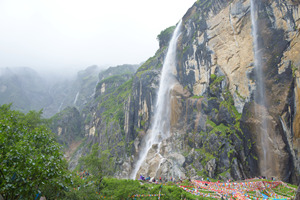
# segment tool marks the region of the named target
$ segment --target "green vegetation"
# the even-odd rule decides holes
[[[30,111],[27,115],[20,112],[11,110],[11,105],[2,105],[0,108],[0,113],[1,117],[0,122],[0,184],[0,193],[4,199],[34,199],[39,192],[47,196],[51,193],[57,195],[65,188],[64,184],[68,181],[68,177],[66,167],[66,162],[62,159],[63,155],[60,150],[60,146],[55,140],[54,134],[45,126],[44,120],[41,119],[41,112]]]
[[[210,85],[210,89],[214,91],[215,90],[217,89],[215,88],[219,88],[219,84],[222,83],[220,82],[224,80],[225,76],[214,77],[217,75],[212,74],[211,77],[212,83]]]
[[[214,74],[211,74],[210,77],[210,78],[212,82],[218,77]]]
[[[298,71],[298,68],[294,66],[293,62],[291,65],[292,71],[293,78],[294,77],[296,77],[296,71]]]
[[[157,39],[159,42],[159,44],[160,48],[164,46],[167,46],[169,42],[176,27],[177,26],[173,26],[169,27],[162,31],[160,33],[157,37]]]
[[[203,96],[202,95],[198,96],[199,95],[195,95],[190,98],[197,99],[203,98]]]
[[[151,199],[156,199],[159,197],[151,195],[155,195],[162,194],[161,199],[168,200],[179,200],[183,198],[191,199],[205,199],[202,197],[196,196],[191,194],[176,186],[173,182],[169,182],[165,185],[157,184],[141,183],[136,180],[132,180],[108,178],[104,178],[102,181],[98,192],[96,192],[96,188],[93,181],[93,177],[92,176],[83,181],[81,178],[76,178],[76,184],[73,189],[65,193],[66,196],[62,199],[79,200],[83,199],[87,200],[100,199],[137,199],[140,197],[133,197],[136,196],[143,195],[142,199],[150,200]],[[183,185],[191,185],[188,183],[183,183]],[[81,186],[78,191],[78,184]]]
[[[96,144],[92,145],[92,149],[90,153],[84,157],[81,158],[79,162],[80,162],[80,167],[87,170],[92,174],[93,174],[95,184],[99,187],[105,175],[112,175],[113,170],[112,165],[113,167],[112,159],[109,159],[110,155],[109,151],[101,151],[101,149],[97,142]]]
[[[112,199],[133,199],[143,195],[143,199],[157,199],[158,194],[162,195],[161,199],[169,200],[184,199],[209,199],[206,197],[196,196],[189,193],[180,188],[174,182],[169,182],[163,185],[159,184],[152,184],[135,180],[121,180],[108,177],[113,174],[113,161],[108,150],[102,151],[100,147],[97,143],[92,146],[90,153],[80,159],[79,173],[73,171],[72,177],[66,168],[66,163],[62,158],[61,146],[56,142],[54,134],[48,130],[46,121],[41,118],[41,112],[37,112],[31,111],[27,114],[11,110],[10,105],[4,105],[0,107],[0,169],[0,194],[5,200],[12,199],[35,199],[44,195],[48,199],[77,200]],[[291,197],[295,194],[295,190],[296,186],[288,185],[290,188],[281,185],[273,189],[277,194]],[[208,153],[205,148],[195,149],[205,155],[204,163],[216,157],[212,153]],[[207,121],[209,125],[214,127],[215,131],[222,131],[227,128],[221,125],[217,126],[213,121]],[[187,180],[179,184],[183,186],[191,186],[193,185]],[[235,150],[231,149],[227,154],[233,154]],[[211,193],[211,191],[201,190],[202,193]],[[229,169],[220,174],[225,176]],[[205,177],[205,172],[197,172]],[[123,145],[121,141],[119,145]]]
[[[207,106],[210,106],[211,112],[217,114],[217,116],[213,115],[208,116],[206,123],[207,128],[205,132],[201,134],[203,145],[199,147],[196,151],[203,155],[201,162],[202,166],[206,165],[209,160],[216,159],[216,162],[218,162],[221,156],[221,154],[226,153],[231,164],[236,158],[237,151],[241,150],[245,147],[236,145],[237,142],[242,140],[243,133],[240,127],[240,120],[242,115],[239,113],[234,105],[234,101],[232,96],[228,89],[220,87],[220,83],[224,80],[224,76],[218,76],[214,74],[211,74],[210,79],[210,91],[212,96],[209,97]],[[216,176],[220,175],[222,176],[231,171],[230,167],[228,168],[218,168],[217,171]],[[219,114],[227,116],[229,114],[230,118],[228,121],[217,118]],[[201,171],[197,171],[198,175],[207,176],[208,172],[204,169]],[[247,147],[252,149],[252,144]],[[217,96],[221,96],[221,98],[217,98]],[[214,102],[210,101],[214,100]],[[218,138],[216,141],[216,137]]]
[[[209,8],[213,5],[215,5],[215,0],[197,0],[196,4],[203,9],[211,9]]]
[[[156,199],[158,198],[150,195],[154,195],[162,194],[162,199],[179,199],[183,198],[194,199],[200,199],[198,197],[186,192],[178,187],[172,182],[167,183],[166,185],[142,183],[136,180],[132,180],[109,178],[108,176],[112,174],[112,161],[108,158],[109,156],[107,151],[102,152],[98,145],[99,144],[93,144],[91,153],[80,160],[81,168],[86,170],[80,173],[73,173],[73,182],[69,186],[69,190],[65,191],[61,199],[70,200],[84,200],[102,199],[106,198],[111,199],[133,199],[135,195],[144,195],[143,199]],[[185,181],[181,185],[190,185],[189,181]]]
[[[151,70],[156,69],[160,69],[162,67],[162,63],[158,59],[163,53],[167,47],[166,45],[165,47],[163,47],[158,50],[157,51],[153,57],[151,57],[137,70],[136,75],[139,78],[141,78],[142,74],[143,74]]]
[[[218,125],[217,125],[212,121],[208,119],[207,118],[207,122],[206,123],[212,127],[212,130],[208,133],[212,134],[212,133],[216,134],[217,133],[221,133],[221,136],[226,136],[226,133],[230,132],[230,128],[222,123]]]
[[[243,100],[244,101],[247,99],[241,95],[238,91],[237,89],[235,92],[239,98]]]
[[[125,117],[124,114],[124,102],[129,96],[131,92],[131,88],[133,80],[134,79],[130,79],[117,88],[111,93],[108,94],[104,96],[101,96],[99,101],[101,102],[98,106],[98,108],[102,107],[106,109],[105,110],[101,115],[103,119],[107,122],[114,121],[121,122],[119,123],[121,127],[125,124],[123,122]]]

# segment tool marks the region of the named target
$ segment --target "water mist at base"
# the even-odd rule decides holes
[[[270,157],[268,154],[269,150],[268,139],[268,135],[267,114],[266,107],[265,92],[264,75],[262,61],[262,53],[259,48],[258,37],[257,10],[255,0],[251,0],[251,13],[252,31],[254,50],[254,63],[256,78],[256,92],[254,96],[255,101],[258,105],[255,106],[255,114],[257,118],[261,120],[261,126],[256,126],[256,130],[258,134],[262,151],[262,157],[259,161],[261,175],[266,175],[268,169],[267,164],[269,163],[268,160]]]
[[[157,95],[157,97],[153,122],[150,129],[140,145],[139,156],[137,161],[132,171],[130,178],[135,179],[138,172],[143,162],[145,162],[148,153],[152,146],[152,145],[156,144],[158,145],[157,152],[161,160],[158,166],[160,166],[164,159],[159,153],[162,141],[170,136],[170,92],[175,80],[172,72],[175,71],[176,61],[176,54],[177,40],[180,34],[181,20],[177,26],[170,41],[167,53],[164,62],[162,70],[159,88]]]

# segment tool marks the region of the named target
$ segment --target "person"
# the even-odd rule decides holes
[[[162,178],[160,176],[159,178],[160,182],[162,182]]]

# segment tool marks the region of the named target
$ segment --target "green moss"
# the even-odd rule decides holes
[[[142,120],[141,122],[141,126],[144,126],[146,122],[147,121]]]
[[[203,96],[202,95],[198,96],[199,95],[195,95],[190,98],[197,99],[203,98]]]
[[[227,153],[228,158],[232,157],[230,156],[232,155],[236,152],[235,151],[234,149],[230,149]]]
[[[216,97],[211,97],[207,99],[209,100],[208,101],[214,100],[218,100],[218,98]]]
[[[252,158],[256,160],[258,160],[257,156],[256,156],[252,154],[251,153]]]
[[[293,77],[296,77],[296,71],[298,71],[298,68],[293,65],[295,64],[291,63],[292,73]]]
[[[125,142],[123,141],[122,141],[118,143],[117,146],[122,146],[120,147],[125,146]]]
[[[211,82],[209,86],[211,91],[214,92],[218,92],[216,91],[220,90],[220,87],[219,86],[222,80],[223,81],[225,77],[225,76],[214,77],[217,75],[212,74],[211,77]]]
[[[219,174],[219,176],[224,177],[228,176],[226,175],[231,173],[230,172],[231,169],[230,168],[225,171]]]
[[[89,124],[91,122],[92,118],[91,112],[90,114],[89,112],[86,118],[84,123],[87,124]]]
[[[244,101],[247,99],[241,95],[238,91],[237,89],[235,92],[239,98],[243,100]]]
[[[210,78],[213,82],[215,80],[217,76],[215,74],[211,74],[210,77]]]
[[[156,69],[160,69],[162,66],[162,64],[158,59],[163,53],[166,48],[167,47],[163,47],[159,49],[154,56],[149,58],[141,67],[137,70],[136,75],[138,78],[141,78],[142,74],[143,74],[151,70]]]
[[[212,121],[208,119],[207,119],[206,123],[213,128],[212,129],[209,133],[211,134],[214,133],[214,134],[219,132],[219,134],[220,132],[222,136],[225,136],[227,132],[228,133],[230,132],[230,128],[222,123],[218,125],[217,125]]]
[[[240,120],[242,115],[239,113],[234,105],[234,103],[233,98],[231,94],[227,89],[227,91],[222,93],[222,95],[224,99],[225,100],[220,103],[220,109],[221,107],[221,106],[225,106],[231,114],[231,116],[235,118],[237,122],[239,120]]]

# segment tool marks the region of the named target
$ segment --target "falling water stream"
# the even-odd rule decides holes
[[[77,93],[74,100],[73,104],[76,105],[77,99],[78,101],[79,92],[77,92]]]
[[[265,173],[267,172],[268,154],[267,156],[269,150],[268,145],[268,129],[266,115],[267,117],[266,108],[265,91],[264,76],[262,61],[262,53],[259,48],[258,32],[257,15],[258,15],[257,11],[257,7],[255,3],[255,0],[251,0],[251,13],[252,31],[254,50],[254,63],[256,78],[256,92],[254,97],[256,103],[260,106],[255,106],[255,113],[259,120],[260,118],[261,120],[261,127],[258,127],[257,130],[260,137],[261,146],[262,150],[262,159],[260,159],[260,169],[261,175],[266,175]]]
[[[161,144],[162,141],[170,136],[170,91],[174,83],[174,76],[172,72],[175,70],[176,62],[176,54],[177,40],[180,34],[181,20],[177,26],[170,41],[167,53],[164,62],[162,70],[159,88],[157,96],[157,99],[155,107],[155,111],[152,125],[150,130],[146,136],[145,136],[143,145],[141,145],[139,152],[139,156],[137,161],[132,171],[131,178],[135,179],[138,172],[142,164],[145,160],[147,156],[148,152],[154,144],[158,144],[158,148],[157,153],[161,159],[160,165],[164,159],[159,153]]]

